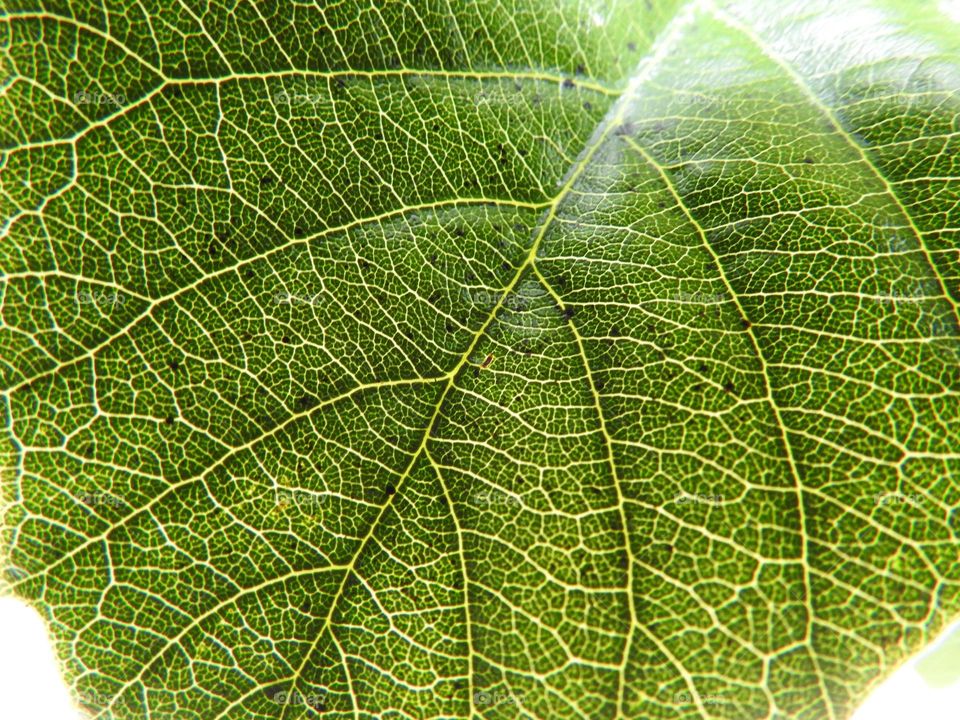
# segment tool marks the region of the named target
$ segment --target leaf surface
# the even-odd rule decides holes
[[[4,587],[42,609],[77,701],[95,718],[846,718],[870,687],[957,616],[960,453],[960,27],[944,2],[555,2],[536,0],[311,4],[9,3],[0,23],[0,261]]]

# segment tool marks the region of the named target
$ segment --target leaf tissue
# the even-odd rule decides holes
[[[952,0],[538,0],[275,2],[5,0],[0,15],[0,439],[2,589],[40,609],[77,704],[96,720],[803,718],[847,719],[870,688],[960,615],[960,10]]]

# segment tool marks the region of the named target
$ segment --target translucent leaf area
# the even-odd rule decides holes
[[[1,588],[41,610],[75,701],[96,720],[503,719],[848,718],[868,691],[960,614],[960,23],[947,4],[920,0],[469,0],[294,2],[167,0],[4,1],[0,14],[0,554]]]

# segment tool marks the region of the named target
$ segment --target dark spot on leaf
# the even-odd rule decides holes
[[[464,235],[464,230],[461,228],[457,228],[455,231],[456,236],[459,237],[463,237]]]
[[[388,483],[385,488],[385,491],[386,495],[391,496],[395,494],[396,493],[396,489],[394,485]]]
[[[619,337],[620,335],[620,330],[618,326],[611,326],[608,333],[611,337]]]
[[[178,371],[179,367],[179,363],[175,361],[171,361],[170,363],[169,361],[169,367],[171,371],[176,372]]]
[[[268,174],[260,177],[260,184],[263,186],[267,186],[272,184],[275,182],[275,178]]]
[[[569,306],[564,309],[563,314],[564,318],[568,320],[574,316],[575,312],[575,308]]]
[[[287,690],[287,684],[276,684],[278,685],[269,686],[265,688],[264,692],[268,699],[272,701],[279,695]]]
[[[575,83],[573,79],[569,78],[565,78],[562,84],[563,87],[568,89],[573,88],[575,87]]]
[[[637,48],[637,47],[636,43],[631,41],[627,43],[627,49],[631,52],[636,52]]]
[[[741,324],[744,329],[749,329],[752,327],[752,323],[748,320],[746,318],[742,318],[741,320]]]
[[[575,73],[578,75],[584,75],[586,71],[584,65],[582,64],[578,64],[575,69]]]
[[[814,164],[814,160],[811,157],[807,156],[808,157],[805,157],[803,162],[807,164]]]
[[[318,400],[316,397],[309,395],[303,395],[298,399],[297,403],[298,407],[302,410],[307,410],[314,407],[318,404]]]
[[[172,416],[167,416],[165,420],[166,425],[171,425],[175,423],[175,418]]]
[[[282,342],[286,344],[289,344],[291,341],[290,337],[285,335],[285,336],[282,337]]]
[[[588,101],[587,101],[583,103],[583,108],[588,111],[592,110],[592,104]]]
[[[724,385],[723,387],[724,391],[730,393],[734,392],[735,387],[732,381],[727,381]]]

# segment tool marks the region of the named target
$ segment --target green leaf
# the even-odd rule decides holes
[[[909,1],[565,2],[526,0],[302,3],[8,2],[0,24],[0,350],[3,393],[3,587],[42,609],[76,700],[95,718],[803,718],[845,718],[876,681],[932,639],[960,611],[960,151],[960,28],[945,3]]]

